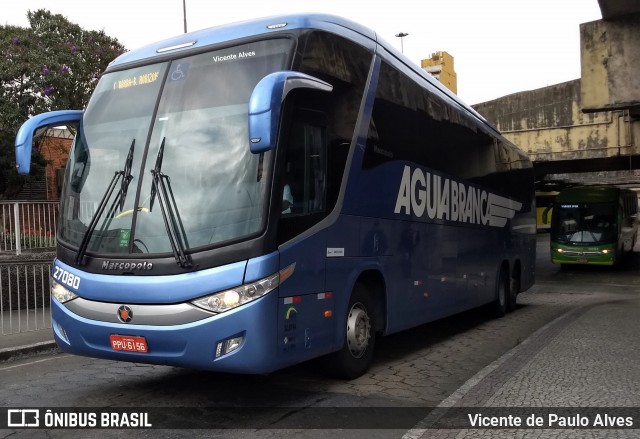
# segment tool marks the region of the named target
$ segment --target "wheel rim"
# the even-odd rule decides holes
[[[371,333],[371,326],[370,319],[364,307],[361,303],[356,303],[351,307],[347,321],[347,342],[351,355],[356,358],[362,357],[366,351],[369,344]]]

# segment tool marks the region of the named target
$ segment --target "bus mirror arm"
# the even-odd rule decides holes
[[[249,101],[249,143],[251,152],[255,154],[268,151],[274,148],[278,130],[283,102],[290,91],[300,88],[304,88],[329,92],[333,90],[333,86],[317,78],[303,73],[292,71],[279,71],[267,75],[255,86]]]
[[[30,171],[33,137],[34,132],[38,129],[67,125],[74,125],[79,123],[82,117],[83,111],[79,110],[61,110],[59,111],[53,111],[37,115],[24,122],[17,134],[15,142],[16,167],[19,174],[27,175]]]

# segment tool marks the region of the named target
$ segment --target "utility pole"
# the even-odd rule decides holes
[[[183,0],[183,11],[184,29],[184,33],[187,33],[187,26],[186,9],[186,0]]]

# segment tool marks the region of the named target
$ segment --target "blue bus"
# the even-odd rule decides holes
[[[15,139],[18,172],[29,172],[33,132],[48,126],[78,124],[65,173],[61,198],[56,258],[51,273],[53,332],[61,350],[86,356],[239,373],[265,373],[322,356],[330,374],[350,379],[364,374],[371,363],[376,338],[489,303],[498,316],[514,308],[517,294],[534,284],[536,228],[533,167],[527,156],[504,138],[487,121],[369,29],[345,19],[326,15],[294,15],[243,22],[186,34],[120,55],[104,72],[85,110],[56,111],[35,116],[23,124]]]

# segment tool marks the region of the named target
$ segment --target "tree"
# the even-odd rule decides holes
[[[21,124],[30,117],[42,112],[60,109],[84,109],[100,76],[110,61],[125,51],[124,47],[114,38],[108,36],[102,31],[86,30],[67,20],[64,16],[44,10],[27,12],[30,27],[0,26],[0,197],[6,198],[18,192],[28,177],[19,176],[15,169],[14,144],[16,134]],[[46,163],[35,147],[32,162],[32,177],[41,176]]]

